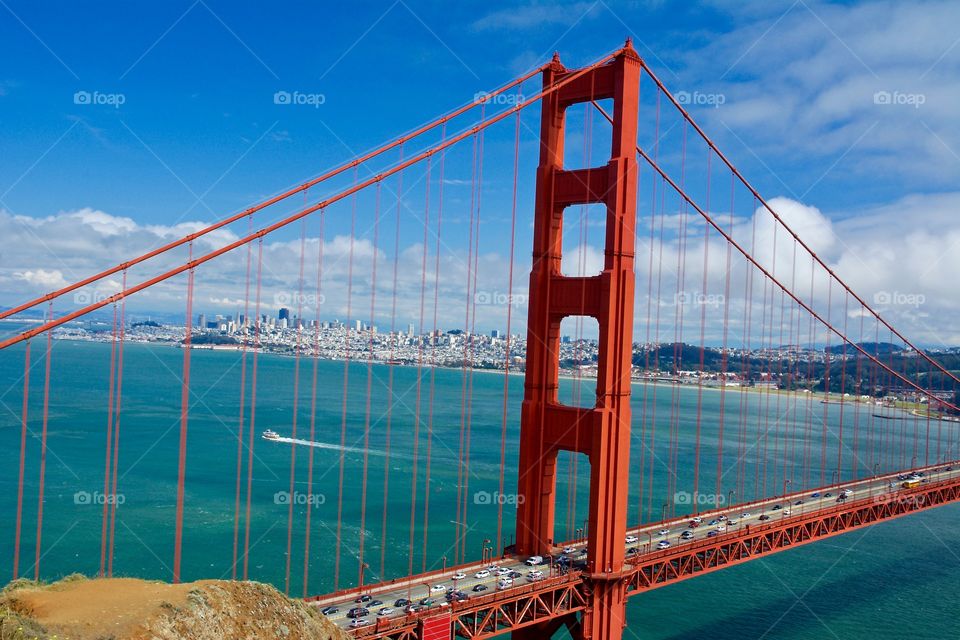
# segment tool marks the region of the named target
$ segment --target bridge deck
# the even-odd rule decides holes
[[[896,473],[766,500],[701,513],[702,525],[690,529],[691,515],[630,529],[628,539],[629,567],[624,577],[630,581],[631,595],[758,557],[903,515],[960,499],[960,464],[921,468],[924,478],[916,487],[902,488]],[[424,621],[440,615],[449,619],[456,637],[487,638],[586,607],[589,575],[582,567],[565,571],[556,566],[538,566],[545,578],[533,582],[526,577],[531,568],[518,556],[506,556],[492,563],[471,563],[406,578],[309,598],[307,602],[319,608],[334,606],[338,610],[327,617],[345,629],[351,627],[350,608],[362,606],[369,608],[368,623],[352,632],[359,638],[421,638]],[[499,589],[496,571],[488,568],[493,565],[521,573],[512,586]],[[401,598],[418,602],[428,597],[436,602],[411,615],[394,603]],[[584,541],[557,546],[558,556],[565,547],[574,547],[567,555],[575,561],[585,557]],[[470,595],[468,600],[448,604],[444,598],[447,589],[454,586]],[[384,604],[373,606],[355,602],[362,594]],[[718,525],[708,523],[726,515],[726,530],[717,532]],[[838,500],[841,488],[853,491],[846,500]],[[686,541],[680,535],[689,528],[694,536]],[[670,543],[669,548],[657,549],[659,541]],[[394,609],[391,613],[377,615],[382,608]],[[489,576],[478,572],[488,569]]]

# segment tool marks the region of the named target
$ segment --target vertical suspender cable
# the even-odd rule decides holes
[[[241,490],[243,441],[244,433],[244,423],[246,408],[245,404],[247,369],[247,356],[250,328],[249,303],[252,254],[252,243],[247,243],[244,307],[244,315],[240,327],[243,333],[240,350],[241,370],[241,378],[239,396],[239,412],[237,438],[236,459],[233,546],[233,552],[231,570],[231,579],[235,580],[237,575]],[[252,215],[248,217],[248,233],[253,229],[253,220]]]
[[[111,335],[111,344],[110,367],[108,382],[107,430],[105,447],[104,470],[103,495],[108,495],[111,472],[113,437],[114,400],[116,368],[117,332],[118,319],[117,314],[117,305],[113,304],[113,321]],[[99,577],[107,576],[106,563],[107,548],[108,546],[109,509],[106,499],[102,506],[102,515]]]
[[[291,435],[291,439],[297,439],[297,432],[299,413],[300,377],[300,363],[302,342],[303,288],[307,222],[308,218],[304,218],[301,222],[301,231],[299,255],[299,265],[296,307],[297,311],[293,329],[296,333],[294,349],[294,370]],[[292,553],[293,511],[296,471],[296,450],[298,445],[291,443],[290,462],[287,537],[285,571],[285,594],[289,596]],[[306,504],[308,512],[312,507],[311,496],[308,495]]]
[[[123,380],[125,333],[126,320],[125,315],[125,298],[120,303],[119,341],[115,401],[113,460],[112,480],[110,494],[110,510],[109,543],[107,558],[107,577],[113,577],[114,544],[115,540],[116,511],[118,503],[117,492],[120,434],[121,407]],[[122,285],[126,289],[127,271],[123,270]]]
[[[339,589],[339,582],[342,546],[343,503],[345,470],[345,457],[348,405],[349,373],[351,350],[351,336],[350,325],[352,317],[352,302],[353,266],[358,194],[354,193],[351,198],[351,219],[348,263],[346,324],[344,336],[344,363],[339,460],[338,498],[337,509],[336,536],[336,549],[334,575],[334,590]],[[354,183],[358,181],[358,169],[354,170]]]
[[[14,580],[19,577],[19,567],[22,521],[26,443],[28,427],[29,389],[30,367],[30,354],[31,342],[27,340],[24,355],[24,364],[21,421],[19,467],[15,532],[14,553],[12,575]]]
[[[45,474],[46,464],[49,406],[49,393],[51,369],[52,331],[47,331],[44,373],[44,386],[43,397],[39,481],[36,536],[34,572],[34,579],[39,581],[42,544],[41,538],[44,507]],[[52,300],[48,309],[48,320],[53,318]]]
[[[318,240],[318,253],[316,274],[315,299],[315,319],[313,352],[311,392],[310,421],[310,441],[314,442],[316,438],[316,419],[318,370],[320,347],[320,309],[323,303],[322,287],[323,261],[325,238],[324,228],[325,224],[325,213],[322,208],[319,215],[320,225]],[[304,549],[303,562],[303,597],[307,597],[308,593],[309,567],[311,534],[311,515],[312,509],[307,509],[305,517]],[[309,447],[308,455],[307,490],[308,495],[312,495],[313,487],[314,447]]]
[[[438,184],[436,242],[434,262],[433,307],[432,330],[430,336],[431,354],[430,381],[429,390],[425,464],[425,486],[429,488],[431,480],[432,452],[437,346],[440,260],[441,250],[441,234],[443,211],[445,160],[445,150],[440,153],[440,162]],[[430,491],[426,491],[424,496],[423,517],[422,569],[426,570],[427,553],[429,534]],[[428,225],[424,227],[424,278],[426,274],[426,264],[427,254],[426,245]],[[446,126],[441,128],[441,140],[446,138]],[[421,325],[420,332],[422,341],[423,329]],[[427,217],[430,209],[427,207]],[[425,281],[423,295],[425,295]],[[427,186],[429,190],[429,180]]]
[[[180,583],[181,577],[182,537],[184,513],[184,491],[186,466],[188,417],[189,411],[189,389],[192,325],[192,309],[194,282],[194,267],[188,270],[185,333],[183,345],[183,369],[181,385],[181,409],[179,439],[176,513],[173,571],[173,583]],[[191,263],[193,256],[193,242],[189,246],[189,256]]]
[[[511,359],[513,288],[514,265],[515,259],[516,224],[518,181],[521,114],[517,112],[516,117],[514,147],[514,160],[511,210],[508,281],[508,298],[506,326],[502,412],[501,419],[501,431],[498,496],[503,496],[505,485],[505,462],[510,370]],[[504,507],[503,500],[498,500],[497,529],[495,542],[498,555],[502,553],[503,547],[503,515]]]
[[[374,234],[372,252],[372,266],[370,296],[370,325],[367,329],[368,335],[367,375],[364,428],[363,435],[363,454],[360,507],[361,511],[358,550],[358,582],[362,587],[364,568],[365,537],[366,521],[366,510],[369,464],[369,449],[371,417],[371,403],[373,376],[374,342],[374,325],[376,318],[377,263],[379,239],[379,224],[381,212],[381,182],[377,182],[375,192],[374,225]]]
[[[245,514],[243,565],[243,581],[248,579],[250,540],[252,494],[256,415],[256,405],[258,385],[259,355],[261,344],[263,325],[260,312],[261,304],[263,253],[263,236],[257,238],[257,263],[255,293],[255,300],[254,337],[251,370],[250,413],[248,423],[246,495]]]

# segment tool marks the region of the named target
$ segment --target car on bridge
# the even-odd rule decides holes
[[[636,535],[630,534],[632,535],[627,535],[625,539],[626,544],[633,544],[637,542],[638,542],[638,538]]]
[[[430,592],[432,593],[436,593],[445,592],[448,588],[444,585],[440,584],[436,584],[430,587]]]
[[[660,550],[669,548],[672,544],[667,540],[660,540],[657,545],[657,549],[661,549]]]
[[[360,618],[369,615],[369,609],[362,607],[355,607],[347,612],[347,618]]]
[[[482,579],[489,578],[491,574],[489,570],[483,569],[474,574],[474,578],[477,579]]]
[[[320,610],[322,614],[327,616],[335,614],[339,612],[339,609],[335,606],[327,606]]]
[[[404,607],[412,603],[411,602],[410,600],[405,598],[400,598],[394,601],[394,607]]]
[[[372,623],[364,618],[358,618],[352,620],[350,624],[350,628],[358,628],[366,626]]]
[[[481,592],[487,590],[488,588],[486,585],[482,584],[476,584],[472,589],[472,591],[477,592]]]
[[[393,609],[389,607],[382,607],[377,613],[378,616],[386,616],[390,615],[394,613],[394,609]]]
[[[539,555],[535,555],[528,558],[525,563],[529,566],[538,566],[544,564],[544,558]]]

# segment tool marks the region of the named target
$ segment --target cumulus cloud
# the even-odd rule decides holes
[[[933,186],[952,188],[960,174],[960,131],[953,125],[955,106],[960,98],[960,61],[953,31],[943,28],[960,20],[960,6],[947,0],[918,3],[880,1],[853,5],[811,1],[776,7],[766,2],[716,2],[720,9],[729,14],[735,28],[712,36],[704,46],[685,51],[687,67],[680,89],[722,94],[725,100],[720,108],[695,108],[693,113],[730,147],[746,145],[761,158],[776,158],[780,167],[792,167],[801,157],[806,171],[819,159],[827,162],[799,183],[794,175],[788,182],[798,200],[822,172],[849,182],[886,176],[896,183],[911,182],[914,189]]]
[[[440,302],[437,312],[439,327],[462,327],[468,320],[467,309],[476,303],[476,328],[505,328],[507,302],[513,302],[513,331],[524,331],[529,253],[518,247],[512,290],[509,283],[509,261],[501,249],[481,249],[474,273],[465,250],[442,245],[438,266],[432,240],[425,257],[422,243],[402,244],[396,256],[390,241],[375,247],[370,239],[340,234],[325,238],[307,237],[304,241],[304,280],[300,285],[300,238],[263,241],[259,312],[272,314],[286,306],[305,317],[369,319],[371,299],[375,297],[374,322],[387,329],[396,296],[396,326],[419,322],[424,299],[423,329],[432,329],[434,291]],[[907,335],[929,345],[960,344],[960,300],[955,296],[954,275],[960,268],[960,198],[960,193],[912,195],[890,205],[826,214],[815,207],[784,197],[770,199],[770,207],[857,293]],[[660,324],[649,333],[670,341],[677,333],[698,339],[704,301],[707,341],[719,342],[726,313],[732,337],[740,334],[748,321],[762,327],[764,310],[787,303],[799,319],[808,317],[719,236],[697,214],[666,214],[661,237],[658,226],[652,243],[643,219],[637,233],[635,336],[643,340],[659,309]],[[10,305],[45,293],[200,228],[199,221],[170,227],[142,224],[98,210],[81,209],[44,217],[15,216],[0,210],[0,304]],[[761,206],[749,216],[734,217],[729,232],[761,265],[833,324],[858,330],[862,309],[817,267],[811,280],[812,260]],[[255,277],[248,282],[246,273],[256,274],[258,250],[240,248],[196,269],[194,310],[207,313],[254,313],[257,303]],[[183,314],[187,279],[179,276],[128,299],[131,312]],[[561,269],[568,275],[599,273],[604,261],[597,233],[595,240],[566,246]],[[118,273],[62,303],[58,310],[71,310],[121,290],[124,276]],[[182,263],[188,254],[184,248],[129,270],[127,286]],[[223,246],[238,236],[226,227],[195,242],[195,256]],[[324,259],[320,298],[315,295],[316,270],[322,249]]]

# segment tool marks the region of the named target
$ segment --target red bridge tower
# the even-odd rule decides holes
[[[540,161],[537,173],[533,259],[530,286],[525,392],[522,409],[519,466],[519,493],[522,498],[517,517],[517,553],[544,554],[553,547],[557,457],[560,450],[585,454],[591,463],[588,528],[588,573],[592,594],[591,607],[580,620],[560,619],[513,633],[520,640],[549,637],[565,623],[578,639],[612,640],[622,636],[626,585],[623,574],[625,551],[631,413],[630,409],[637,173],[636,150],[641,61],[629,42],[609,64],[596,68],[543,98]],[[594,316],[600,325],[596,404],[591,408],[577,408],[558,403],[560,322],[563,318],[578,315]],[[612,151],[608,164],[570,171],[563,167],[565,111],[570,105],[602,99],[613,99]],[[605,258],[603,272],[593,277],[571,277],[561,274],[562,222],[565,207],[595,203],[606,204]],[[571,73],[556,58],[543,75],[543,86],[549,87]]]

